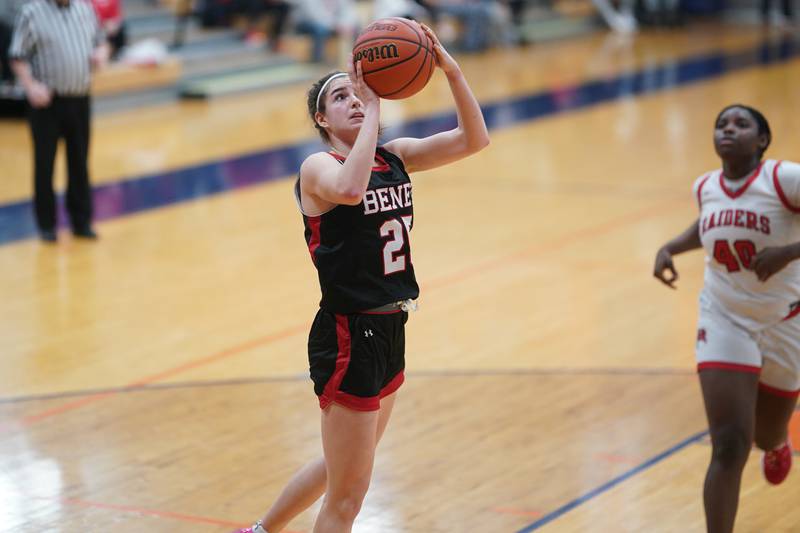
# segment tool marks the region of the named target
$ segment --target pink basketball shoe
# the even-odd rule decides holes
[[[764,476],[769,483],[776,485],[782,483],[788,475],[792,464],[792,448],[788,441],[777,449],[765,452],[762,458],[762,468]]]

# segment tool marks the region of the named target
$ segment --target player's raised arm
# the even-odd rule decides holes
[[[409,172],[431,169],[466,157],[479,151],[488,145],[490,141],[487,129],[481,109],[468,84],[458,64],[446,50],[430,28],[423,24],[421,26],[433,44],[437,64],[447,77],[456,107],[458,125],[455,129],[420,139],[412,138],[399,138],[385,144],[386,149],[398,155],[403,161],[406,168]]]

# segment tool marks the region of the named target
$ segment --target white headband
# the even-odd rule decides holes
[[[331,81],[344,76],[348,76],[348,73],[340,72],[333,75],[326,80],[323,84],[317,96],[316,101],[316,110],[314,111],[319,111],[320,98]]]

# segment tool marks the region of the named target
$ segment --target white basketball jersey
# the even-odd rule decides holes
[[[703,294],[729,313],[729,318],[754,332],[789,318],[800,320],[800,276],[800,261],[794,261],[765,282],[759,281],[751,266],[752,260],[761,249],[800,242],[800,165],[786,161],[765,160],[747,179],[735,181],[727,180],[720,169],[696,179],[693,190],[700,207],[699,230],[702,244],[706,252],[706,263]]]

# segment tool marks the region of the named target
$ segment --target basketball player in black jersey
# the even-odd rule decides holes
[[[409,239],[414,220],[410,172],[427,170],[467,157],[488,145],[489,137],[482,113],[460,69],[428,27],[422,26],[434,44],[436,63],[447,77],[457,110],[458,127],[424,138],[398,138],[378,147],[380,99],[364,82],[360,61],[346,73],[331,73],[314,84],[308,94],[308,110],[317,130],[331,150],[310,155],[301,166],[295,191],[305,225],[305,236],[313,262],[317,268],[322,294],[320,309],[312,325],[308,343],[310,372],[322,411],[322,436],[324,457],[310,463],[297,472],[263,519],[240,533],[277,533],[324,493],[325,497],[314,527],[314,533],[350,533],[370,483],[375,450],[392,411],[397,390],[403,382],[404,356],[404,324],[419,290],[415,278]]]

